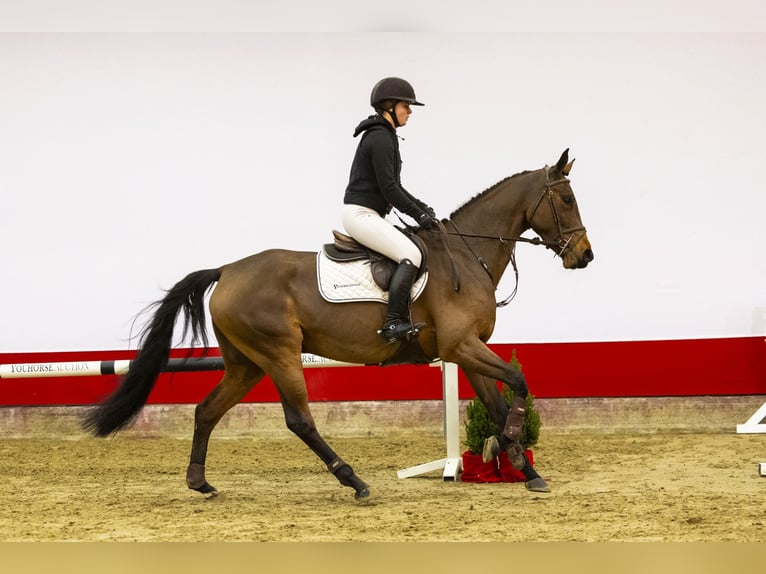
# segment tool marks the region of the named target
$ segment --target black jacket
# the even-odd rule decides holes
[[[344,204],[361,205],[375,210],[383,217],[394,207],[416,220],[424,213],[431,211],[428,206],[414,197],[402,187],[400,179],[401,171],[401,160],[396,132],[389,122],[379,115],[373,115],[362,121],[355,129],[354,138],[363,133],[356,151],[351,168],[349,182],[345,192]]]

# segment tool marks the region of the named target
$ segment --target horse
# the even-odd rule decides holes
[[[356,501],[370,500],[370,488],[319,434],[310,410],[301,355],[308,353],[347,363],[384,365],[429,362],[437,359],[458,364],[497,425],[498,435],[485,445],[485,459],[507,449],[515,466],[524,473],[527,490],[549,493],[549,487],[524,456],[519,442],[528,387],[524,375],[486,346],[496,323],[496,289],[510,261],[515,269],[515,246],[520,240],[540,244],[554,251],[566,269],[583,269],[595,258],[568,178],[572,166],[566,149],[554,165],[518,173],[504,179],[468,200],[439,225],[439,230],[411,229],[427,248],[428,281],[422,293],[411,305],[412,322],[423,325],[414,340],[387,343],[377,331],[384,321],[386,306],[378,302],[331,303],[323,299],[317,287],[317,253],[275,249],[266,250],[220,267],[190,273],[153,304],[154,313],[140,333],[137,354],[129,370],[111,395],[88,410],[81,426],[95,436],[108,437],[129,425],[141,410],[169,356],[176,321],[183,311],[183,334],[191,334],[191,348],[201,345],[207,353],[205,298],[211,289],[208,309],[225,368],[221,381],[195,408],[193,439],[186,478],[188,488],[213,497],[218,490],[207,481],[205,464],[210,436],[218,421],[268,374],[279,393],[287,428],[300,438],[319,458],[342,485],[353,488]],[[496,380],[508,385],[515,394],[510,408],[499,391]],[[530,228],[540,236],[532,240],[520,236]]]

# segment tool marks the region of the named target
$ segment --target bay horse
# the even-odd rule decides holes
[[[108,436],[127,426],[139,414],[168,358],[177,317],[184,312],[184,335],[190,331],[192,347],[201,344],[208,349],[204,297],[217,282],[209,301],[210,317],[226,370],[220,382],[196,408],[193,441],[186,479],[189,488],[213,496],[218,491],[206,480],[205,463],[211,432],[226,412],[237,404],[267,374],[279,392],[287,427],[317,455],[342,485],[353,488],[356,500],[369,500],[370,488],[319,434],[310,411],[301,354],[310,353],[342,362],[365,364],[425,363],[438,358],[458,365],[497,424],[499,434],[490,441],[490,457],[505,448],[525,475],[527,489],[548,493],[549,487],[523,455],[519,441],[528,389],[524,376],[486,346],[496,322],[495,291],[508,264],[514,261],[514,248],[522,233],[530,228],[541,237],[534,240],[553,250],[567,269],[585,268],[594,257],[568,177],[572,165],[566,149],[554,166],[519,173],[501,181],[466,202],[441,223],[439,231],[416,230],[427,247],[428,284],[411,309],[413,323],[424,323],[416,341],[387,343],[377,331],[384,321],[386,305],[375,302],[329,303],[322,298],[317,288],[317,253],[270,249],[218,268],[191,272],[154,304],[156,310],[141,333],[136,358],[115,392],[87,412],[82,427],[98,436]],[[514,391],[514,401],[509,409],[495,383],[500,380]]]

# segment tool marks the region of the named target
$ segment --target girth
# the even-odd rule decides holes
[[[348,262],[362,260],[369,260],[373,280],[382,290],[387,291],[392,277],[398,263],[379,253],[364,246],[351,237],[333,229],[334,242],[323,245],[324,254],[330,259],[337,262]],[[413,233],[402,232],[418,247],[422,255],[422,263],[419,269],[418,278],[426,268],[427,248],[422,239]]]

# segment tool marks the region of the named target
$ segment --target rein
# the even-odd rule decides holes
[[[496,239],[505,245],[509,242],[522,241],[534,244],[541,245],[545,243],[539,238],[525,238],[521,237],[513,238],[501,236],[495,236],[475,234],[468,234],[460,232],[455,223],[451,220],[446,220],[455,228],[456,232],[449,232],[445,230],[446,234],[458,236],[462,238],[467,248],[479,263],[490,278],[494,284],[494,278],[485,260],[475,252],[465,239],[467,237],[471,238]],[[513,290],[510,295],[500,302],[496,302],[496,307],[501,308],[509,304],[515,297],[518,290],[519,278],[519,274],[515,258],[515,245],[508,249],[509,259],[515,274],[515,285]]]
[[[447,242],[447,234],[449,234],[441,221],[438,222],[439,231],[439,235],[450,262],[451,273],[453,281],[453,290],[459,293],[461,284],[460,281],[460,275],[452,253]]]
[[[468,238],[491,239],[500,241],[501,243],[514,242],[523,242],[535,245],[541,245],[552,248],[563,246],[561,241],[546,241],[539,237],[530,238],[524,237],[513,237],[498,235],[489,235],[466,233],[460,232],[452,221],[447,221],[457,230],[453,232],[448,231],[447,234]],[[567,240],[563,245],[569,244]]]

